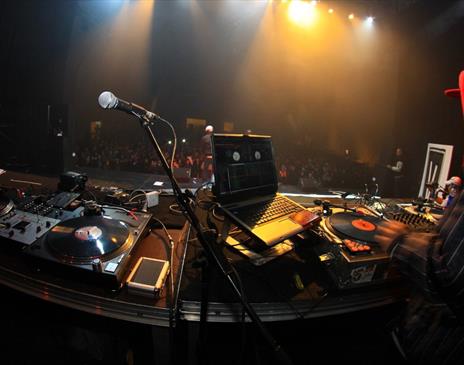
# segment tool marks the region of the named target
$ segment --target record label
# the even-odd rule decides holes
[[[355,228],[360,230],[363,231],[374,231],[376,228],[375,224],[374,224],[363,219],[356,219],[351,222],[351,223]]]
[[[82,240],[95,240],[99,239],[102,235],[103,233],[101,229],[100,229],[96,226],[88,226],[77,229],[74,233],[74,235],[77,239]]]

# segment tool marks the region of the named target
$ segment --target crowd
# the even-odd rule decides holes
[[[364,183],[369,180],[371,171],[367,166],[355,162],[345,156],[332,155],[324,151],[304,151],[304,149],[279,151],[276,147],[276,166],[279,182],[286,185],[298,186],[304,190],[313,191],[331,188],[355,188],[362,189]],[[150,144],[134,143],[133,144],[116,142],[115,140],[101,138],[81,147],[77,157],[77,164],[82,167],[88,167],[115,170],[159,174],[164,173],[158,157]],[[203,140],[195,144],[182,144],[182,148],[178,148],[173,163],[173,168],[187,168],[191,178],[206,179],[209,175],[210,160],[205,152]],[[163,152],[169,164],[171,164],[172,144],[163,145]]]
[[[159,174],[165,174],[161,163],[152,146],[148,144],[137,144],[121,143],[108,139],[93,140],[91,144],[81,146],[77,158],[77,166],[126,171]],[[203,178],[205,170],[205,155],[201,152],[199,147],[184,147],[176,152],[172,166],[175,168],[189,168],[191,178]],[[171,166],[172,148],[172,144],[166,144],[163,149],[163,153],[167,161]]]
[[[278,159],[278,166],[279,180],[284,184],[299,186],[305,190],[311,190],[315,191],[328,188],[337,189],[357,189],[362,188],[364,183],[368,183],[372,177],[372,171],[367,165],[358,163],[338,156],[327,153],[318,152],[317,154],[311,154],[312,156],[316,155],[319,157],[308,157],[302,154],[291,156],[283,156]]]

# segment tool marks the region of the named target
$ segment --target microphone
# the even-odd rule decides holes
[[[142,107],[136,104],[117,98],[114,94],[109,91],[103,91],[98,98],[99,105],[104,109],[117,109],[136,116],[149,119],[151,121],[158,119],[159,117],[158,115],[152,112],[148,111]]]

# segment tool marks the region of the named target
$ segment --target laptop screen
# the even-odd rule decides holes
[[[227,134],[214,134],[212,139],[213,166],[215,181],[213,191],[218,199],[225,198],[230,198],[239,196],[250,197],[275,193],[278,187],[277,174],[273,154],[273,150],[270,136]]]

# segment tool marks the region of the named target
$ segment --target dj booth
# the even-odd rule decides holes
[[[195,345],[203,313],[208,323],[238,323],[251,320],[242,314],[242,306],[222,275],[212,265],[206,266],[202,247],[189,223],[173,209],[174,197],[166,193],[160,195],[158,204],[145,213],[103,204],[103,213],[91,204],[81,204],[89,197],[52,193],[56,187],[56,179],[7,173],[0,176],[0,187],[20,186],[30,193],[16,198],[12,207],[9,199],[2,200],[0,266],[0,283],[19,292],[78,311],[104,317],[152,326],[153,343],[159,363],[170,363],[169,341],[171,328],[188,328],[187,341],[175,346],[188,346],[188,361],[196,364]],[[308,199],[306,206],[322,214],[322,221],[288,241],[291,248],[284,253],[257,249],[253,260],[248,253],[228,244],[218,245],[215,249],[222,254],[240,277],[241,289],[261,320],[269,323],[332,317],[341,314],[358,313],[368,309],[379,308],[402,302],[407,295],[408,289],[389,266],[388,257],[372,243],[368,254],[352,252],[345,241],[352,230],[345,227],[355,218],[348,212],[339,215],[323,216],[321,209]],[[144,291],[130,286],[127,281],[136,270],[140,257],[168,262],[171,270],[163,275],[159,291]],[[227,220],[218,212],[208,218],[208,210],[199,205],[196,211],[203,224],[221,231]],[[93,198],[103,202],[106,195],[101,187],[94,186],[88,189]],[[366,215],[364,220],[376,225],[380,218]],[[40,189],[26,181],[40,181]],[[167,226],[168,237],[159,220]],[[85,244],[94,239],[96,243],[90,246]],[[343,221],[337,221],[343,214],[347,215]],[[65,199],[77,202],[75,207]],[[333,203],[340,203],[340,199],[333,199]]]

